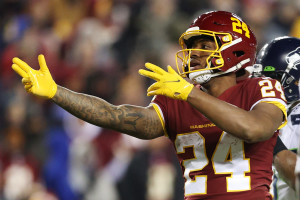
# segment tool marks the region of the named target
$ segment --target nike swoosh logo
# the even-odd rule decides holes
[[[178,80],[174,81],[166,81],[163,83],[174,82],[180,82],[179,78]]]

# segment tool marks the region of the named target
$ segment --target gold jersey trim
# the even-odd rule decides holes
[[[159,117],[160,120],[163,128],[164,134],[166,137],[169,137],[166,130],[165,126],[165,122],[164,119],[163,114],[160,108],[157,104],[152,102],[150,105],[152,105],[156,112]]]
[[[274,105],[281,109],[284,115],[284,119],[285,118],[281,125],[279,126],[278,130],[284,127],[287,123],[287,111],[286,106],[281,103],[282,102],[274,101],[263,101],[261,102],[273,104]]]

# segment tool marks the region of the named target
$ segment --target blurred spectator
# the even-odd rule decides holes
[[[291,34],[290,35],[294,37],[300,38],[300,15],[295,21],[293,24],[291,31]]]
[[[51,114],[49,115],[56,119],[54,119],[51,124],[51,128],[45,133],[45,140],[47,141],[45,147],[47,150],[46,160],[43,167],[43,178],[45,185],[48,189],[50,191],[57,196],[59,200],[66,200],[70,199],[74,200],[79,199],[79,192],[75,191],[70,182],[70,139],[65,131],[62,126],[62,117],[65,112],[60,109],[56,106],[54,106]]]
[[[4,199],[15,200],[20,200],[27,199],[31,195],[35,188],[35,186],[39,184],[39,167],[35,159],[31,156],[26,153],[25,148],[25,135],[21,128],[11,126],[4,129],[5,139],[5,144],[1,150],[1,155],[0,159],[1,165],[1,187],[2,195]]]
[[[143,149],[136,154],[130,163],[123,177],[120,181],[118,185],[121,200],[125,200],[129,199],[134,200],[183,200],[183,192],[184,184],[180,167],[176,157],[175,152],[170,142],[165,138],[159,138],[149,142],[148,146]]]
[[[297,16],[299,16],[299,11],[294,5],[294,0],[289,1],[263,0],[244,0],[242,8],[242,14],[247,22],[252,28],[257,38],[258,42],[258,49],[262,48],[262,45],[271,40],[278,37],[285,35],[289,35],[293,23]]]
[[[216,10],[224,10],[235,13],[240,15],[239,10],[240,5],[237,0],[213,0],[209,1],[209,2],[211,6],[212,7]]]
[[[186,24],[186,19],[181,13],[178,7],[177,0],[148,0],[142,9],[142,11],[138,17],[138,22],[140,29],[140,33],[137,39],[136,51],[141,53],[145,55],[145,60],[150,60],[160,65],[163,54],[168,51],[168,47],[170,43],[177,42],[178,37],[182,32],[183,24]]]

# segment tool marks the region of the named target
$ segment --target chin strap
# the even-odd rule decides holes
[[[211,78],[226,74],[232,72],[236,71],[242,68],[242,66],[249,62],[250,62],[250,58],[246,58],[248,59],[243,60],[236,65],[232,67],[226,71],[225,72],[221,71],[214,73],[213,74],[213,70],[205,70],[201,71],[193,72],[189,74],[189,78],[195,83],[202,84],[207,83]]]

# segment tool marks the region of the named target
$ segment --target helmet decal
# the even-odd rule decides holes
[[[288,54],[286,58],[287,63],[291,63],[295,65],[300,63],[300,47],[297,48],[293,51]]]

